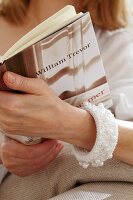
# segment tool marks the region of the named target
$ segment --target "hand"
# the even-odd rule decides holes
[[[14,90],[18,90],[24,92],[23,94],[15,94],[15,93],[0,91],[0,126],[2,130],[9,134],[24,135],[25,132],[29,136],[42,136],[48,138],[55,139],[52,137],[52,133],[55,134],[56,132],[61,130],[60,127],[62,119],[60,115],[60,109],[65,103],[58,98],[54,93],[48,86],[44,80],[35,78],[29,78],[23,77],[14,73],[6,72],[3,78],[6,85],[10,88]],[[11,74],[13,79],[14,83],[11,79]]]
[[[3,164],[8,170],[10,172],[14,174],[22,177],[24,176],[28,176],[48,166],[57,156],[62,149],[63,147],[63,145],[58,143],[54,140],[47,140],[42,143],[30,146],[28,146],[24,145],[6,137],[4,142],[2,143],[1,148],[1,159],[3,163]]]
[[[84,110],[74,107],[63,101],[58,97],[57,97],[44,80],[35,78],[28,78],[15,74],[11,72],[5,72],[3,78],[6,85],[10,88],[14,90],[21,91],[25,93],[19,94],[2,91],[0,93],[0,128],[5,132],[9,134],[21,135],[32,136],[40,136],[46,138],[61,140],[84,148],[91,149],[95,141],[95,135],[96,130],[94,121],[92,116],[90,115]]]

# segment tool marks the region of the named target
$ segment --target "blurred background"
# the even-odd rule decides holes
[[[130,29],[133,35],[133,0],[127,0],[128,4],[129,14],[130,12],[129,19],[129,29]]]

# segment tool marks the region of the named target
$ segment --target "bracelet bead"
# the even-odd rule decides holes
[[[90,165],[95,166],[93,167],[103,166],[104,162],[109,159],[113,157],[113,153],[117,144],[118,140],[118,126],[115,119],[113,113],[112,115],[111,111],[104,108],[103,104],[101,103],[97,106],[92,104],[88,102],[84,102],[83,105],[83,109],[84,109],[92,115],[95,121],[96,125],[96,132],[97,130],[96,136],[96,140],[94,145],[91,151],[90,152],[83,149],[79,148],[75,146],[72,146],[72,150],[74,155],[79,162],[79,165],[84,166],[82,167],[86,168]]]

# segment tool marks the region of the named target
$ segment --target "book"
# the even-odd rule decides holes
[[[95,34],[91,19],[89,12],[77,14],[73,6],[68,5],[40,24],[14,44],[4,55],[0,57],[0,90],[11,90],[5,86],[2,77],[5,71],[11,71],[24,76],[33,78],[34,77],[44,79],[60,98],[74,106],[81,107],[83,102],[86,101],[96,104],[102,102],[106,108],[109,108],[112,104],[109,88],[106,77]],[[21,136],[11,136],[13,138],[26,144],[30,144],[40,142],[42,138],[34,137],[36,138]]]

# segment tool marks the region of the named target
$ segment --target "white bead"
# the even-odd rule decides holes
[[[85,163],[81,166],[85,169],[87,169],[89,165],[86,163]]]
[[[103,166],[104,164],[102,161],[99,165],[99,166]]]
[[[90,152],[89,151],[81,150],[81,148],[78,148],[74,146],[72,146],[73,150],[73,153],[78,161],[79,161],[79,164],[85,168],[87,168],[90,164],[95,167],[102,166],[106,160],[112,158],[113,154],[114,151],[118,141],[118,127],[115,119],[113,114],[102,105],[104,104],[98,104],[100,105],[96,106],[87,102],[84,102],[83,105],[85,110],[87,110],[93,117],[95,121],[96,125],[96,129],[97,131],[95,144]]]

